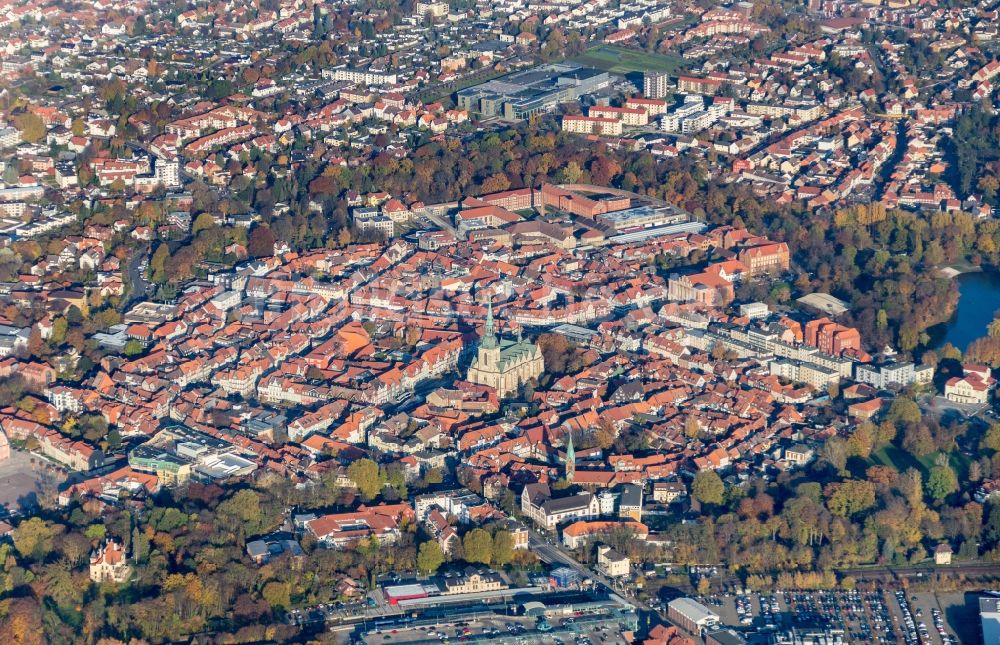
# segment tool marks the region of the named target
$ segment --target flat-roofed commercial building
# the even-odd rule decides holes
[[[682,210],[668,206],[644,206],[631,208],[600,214],[595,218],[598,223],[608,226],[618,231],[643,229],[675,224],[688,221],[689,215]]]
[[[988,592],[987,594],[979,598],[979,606],[981,625],[984,643],[1000,643],[1000,592]]]
[[[719,623],[719,615],[691,598],[682,597],[668,603],[668,618],[683,629],[695,635],[700,637],[706,632],[716,627]]]
[[[578,101],[580,97],[607,89],[612,83],[612,77],[608,72],[569,63],[545,65],[522,71],[472,87],[461,90],[456,95],[458,108],[478,113],[487,118],[498,117],[513,121],[526,119],[534,115],[550,112],[556,109],[560,103]]]

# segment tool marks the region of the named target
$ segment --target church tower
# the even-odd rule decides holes
[[[572,432],[570,431],[566,447],[565,462],[565,479],[572,484],[575,476],[575,452]]]
[[[494,320],[491,300],[488,304],[488,310],[484,328],[484,333],[478,348],[478,354],[479,360],[483,368],[493,370],[497,370],[500,360],[500,344],[494,330]]]
[[[476,347],[476,355],[471,364],[467,376],[468,381],[494,388],[501,399],[516,393],[520,385],[534,378],[538,378],[544,371],[544,359],[538,346],[524,339],[519,332],[516,340],[500,338],[496,328],[491,300],[489,301],[482,335]]]

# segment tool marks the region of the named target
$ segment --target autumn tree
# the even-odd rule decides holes
[[[591,433],[590,438],[596,446],[603,450],[607,450],[612,447],[618,434],[614,423],[609,419],[604,418],[599,421],[597,427]]]
[[[483,181],[481,188],[483,194],[487,194],[505,191],[510,188],[510,183],[509,179],[505,173],[495,173]]]
[[[819,457],[823,460],[828,463],[839,472],[844,472],[846,468],[846,464],[848,456],[848,448],[847,443],[840,436],[833,436],[828,439],[820,446],[819,453]]]
[[[291,585],[286,582],[272,581],[265,584],[261,592],[262,597],[272,607],[280,609],[288,609],[291,605]]]
[[[255,84],[260,78],[260,74],[258,69],[253,67],[247,67],[242,71],[242,76],[244,81],[249,84]]]
[[[489,532],[481,528],[477,528],[468,532],[463,539],[463,544],[464,558],[467,562],[474,563],[490,564],[492,560],[493,550],[493,541]]]
[[[270,522],[265,516],[265,512],[261,502],[261,494],[248,488],[238,491],[229,498],[217,506],[217,516],[222,525],[234,528],[242,527],[246,535],[254,535],[263,531]]]
[[[42,119],[33,113],[29,112],[25,112],[16,116],[14,119],[15,126],[21,131],[21,136],[24,141],[28,143],[37,143],[46,137],[46,128]]]
[[[875,506],[875,488],[872,483],[864,480],[850,480],[829,485],[825,492],[827,499],[827,506],[831,513],[840,517],[849,517]]]
[[[612,180],[622,172],[622,167],[614,160],[603,154],[594,157],[589,166],[589,170],[592,182],[598,185],[607,186],[611,185]]]
[[[127,357],[134,357],[142,354],[144,350],[143,344],[138,339],[129,339],[123,348],[123,354]]]
[[[965,354],[966,359],[972,362],[988,365],[993,368],[1000,367],[1000,337],[990,336],[975,339],[967,348]]]
[[[42,610],[37,601],[30,597],[20,597],[6,600],[0,603],[0,641],[20,645],[41,645],[46,641],[42,627]]]
[[[981,450],[988,450],[994,453],[1000,452],[1000,423],[992,423],[981,439],[979,445]]]
[[[270,227],[258,225],[254,227],[250,234],[247,249],[250,256],[254,258],[270,257],[274,255],[274,246],[276,239]]]
[[[417,558],[417,567],[423,573],[430,575],[434,574],[444,562],[444,554],[438,542],[434,540],[429,540],[420,545]]]
[[[923,478],[920,472],[914,468],[910,468],[899,476],[896,482],[896,487],[904,496],[910,508],[911,516],[911,520],[915,522],[919,522],[925,512]]]
[[[576,161],[571,161],[563,167],[559,174],[559,179],[560,183],[571,184],[577,183],[580,179],[583,173],[582,169]]]
[[[364,458],[355,461],[351,463],[347,470],[347,475],[355,484],[363,497],[367,500],[372,500],[378,495],[382,487],[383,483],[378,465],[370,459]]]
[[[692,494],[700,503],[707,504],[718,505],[723,502],[725,493],[725,486],[719,475],[713,470],[701,470],[696,475],[692,484]]]
[[[53,346],[57,346],[61,344],[65,341],[68,326],[68,322],[64,317],[60,316],[53,320],[51,335],[49,341]]]
[[[317,177],[310,182],[308,186],[309,193],[312,195],[335,195],[341,190],[334,176],[328,174],[324,174]]]
[[[933,438],[928,427],[923,424],[908,425],[904,432],[903,440],[901,444],[902,448],[917,458],[925,457],[934,452],[935,446]]]
[[[1000,543],[1000,501],[989,501],[986,506],[986,520],[983,526],[982,536],[987,548],[996,548]]]
[[[36,560],[42,560],[52,551],[56,529],[46,521],[38,517],[32,517],[18,524],[13,533],[13,540],[15,548],[22,556]]]
[[[161,284],[166,283],[169,277],[166,269],[166,265],[170,258],[170,251],[166,244],[160,244],[154,252],[150,263],[151,279],[154,283]]]
[[[498,530],[493,537],[492,553],[493,555],[492,559],[495,564],[500,566],[504,566],[510,563],[514,557],[514,539],[510,532],[506,530]]]
[[[196,236],[202,231],[214,228],[216,225],[215,218],[208,212],[199,214],[192,224],[191,229],[191,235]]]
[[[937,501],[941,501],[959,489],[959,484],[957,476],[955,472],[947,463],[946,458],[943,463],[937,465],[931,468],[926,484],[926,490],[928,495],[933,499]]]
[[[556,28],[549,33],[541,49],[541,55],[543,60],[547,61],[559,55],[564,51],[566,44],[566,37],[561,29]]]
[[[899,427],[908,424],[919,424],[922,418],[919,407],[913,399],[901,396],[893,401],[885,418]]]
[[[564,335],[556,333],[546,333],[539,336],[537,343],[542,354],[546,371],[558,375],[566,373],[577,365],[575,361],[576,347]]]
[[[847,449],[849,456],[866,459],[870,456],[875,444],[877,437],[877,428],[870,421],[864,421],[857,426],[847,441]]]

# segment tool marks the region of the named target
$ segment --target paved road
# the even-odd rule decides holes
[[[546,539],[533,530],[529,536],[529,549],[544,561],[550,564],[560,564],[568,567],[579,573],[582,577],[591,579],[612,591],[619,593],[624,597],[625,596],[613,582],[605,576],[576,560],[566,549],[559,545],[548,543]],[[650,611],[649,607],[634,597],[626,598],[626,600],[638,608]]]
[[[131,300],[136,301],[145,300],[148,292],[148,286],[143,271],[140,266],[147,254],[137,254],[128,260],[125,273],[128,285],[128,293]]]

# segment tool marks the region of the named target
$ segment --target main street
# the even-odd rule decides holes
[[[537,532],[532,530],[529,535],[529,549],[548,564],[559,564],[572,569],[580,574],[582,578],[589,578],[602,585],[611,591],[618,593],[629,603],[641,610],[652,611],[647,605],[634,597],[626,597],[626,592],[617,587],[614,582],[602,574],[581,563],[573,557],[571,553],[560,545],[553,543]]]

